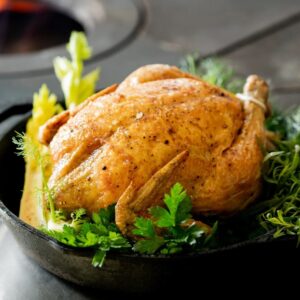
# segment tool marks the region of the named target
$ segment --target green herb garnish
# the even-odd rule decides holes
[[[245,81],[238,77],[235,73],[233,69],[231,68],[220,59],[216,58],[206,58],[199,61],[197,54],[191,54],[187,55],[181,63],[181,67],[183,70],[200,77],[204,80],[212,84],[216,85],[234,93],[241,92]]]
[[[285,114],[276,111],[267,121],[266,125],[268,129],[279,135],[283,139],[278,139],[275,143],[276,149],[267,153],[264,159],[264,167],[263,171],[264,179],[265,201],[258,203],[256,207],[260,207],[261,211],[258,215],[259,223],[268,231],[273,231],[274,238],[290,235],[297,236],[299,245],[300,239],[300,124],[300,107]]]
[[[285,117],[276,114],[273,119],[269,119],[269,128],[278,133],[282,133],[287,139],[276,141],[276,150],[268,153],[265,158],[264,174],[265,186],[268,200],[258,204],[265,209],[258,217],[262,226],[269,231],[274,229],[274,238],[288,235],[292,235],[298,237],[298,245],[300,242],[300,128],[299,124],[300,114],[300,109],[296,109]]]
[[[139,217],[136,218],[135,227],[131,232],[135,235],[143,238],[134,243],[123,236],[119,231],[115,223],[115,209],[114,205],[104,209],[100,209],[98,213],[93,213],[91,217],[87,215],[86,210],[82,208],[75,211],[68,215],[62,211],[56,211],[56,224],[61,224],[61,229],[49,229],[45,227],[41,229],[44,233],[54,238],[60,242],[66,245],[79,248],[85,248],[92,247],[95,251],[92,264],[99,267],[103,265],[107,252],[114,249],[123,251],[129,248],[133,248],[133,250],[142,254],[153,254],[157,252],[164,254],[172,254],[180,252],[184,250],[192,249],[196,250],[202,248],[208,244],[209,240],[216,231],[216,223],[214,226],[213,233],[207,236],[204,229],[190,220],[191,201],[181,185],[178,183],[172,187],[170,194],[165,195],[164,201],[167,208],[157,207],[152,207],[149,211],[154,219]]]
[[[166,208],[160,207],[152,207],[148,210],[151,215],[151,219],[140,217],[136,219],[135,226],[133,233],[143,238],[134,245],[134,250],[140,253],[152,254],[158,251],[163,254],[171,254],[181,252],[186,248],[191,246],[194,248],[203,246],[205,239],[205,230],[196,224],[196,222],[187,222],[190,220],[191,216],[190,212],[192,207],[191,201],[186,192],[180,184],[176,183],[171,189],[170,194],[165,194],[164,201]]]
[[[93,247],[96,251],[91,264],[95,266],[102,267],[107,252],[113,249],[126,249],[131,247],[131,245],[127,239],[121,235],[114,222],[114,205],[105,209],[100,209],[98,213],[93,213],[92,218],[88,217],[85,210],[81,208],[75,211],[71,215],[71,222],[63,224],[62,230],[53,230],[45,228],[41,229],[44,233],[54,238],[60,242],[69,246],[82,248]]]

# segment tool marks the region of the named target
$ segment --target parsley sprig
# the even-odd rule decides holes
[[[85,210],[81,208],[81,209],[74,211],[71,215],[72,223],[66,223],[61,230],[53,230],[45,228],[41,229],[43,232],[64,244],[75,247],[83,248],[92,247],[96,250],[92,262],[93,266],[100,267],[103,265],[107,252],[113,249],[122,249],[131,248],[130,242],[124,237],[120,233],[114,222],[114,206],[111,206],[105,209],[101,209],[98,213],[93,213],[91,218],[88,217]]]
[[[172,254],[191,249],[199,249],[207,245],[209,239],[214,233],[216,228],[215,226],[212,234],[207,236],[205,230],[191,220],[191,216],[190,212],[192,207],[190,199],[181,185],[177,182],[171,189],[170,193],[165,196],[164,200],[166,208],[156,206],[149,209],[152,218],[137,217],[132,232],[135,235],[142,238],[135,242],[131,241],[122,235],[115,224],[115,207],[114,205],[104,209],[100,209],[98,213],[93,213],[91,217],[88,216],[86,210],[82,208],[75,211],[68,215],[60,210],[56,210],[56,221],[62,225],[60,229],[51,229],[44,227],[40,229],[46,234],[66,245],[78,248],[86,248],[90,247],[96,250],[92,261],[93,266],[97,267],[101,267],[104,263],[107,252],[114,250],[124,251],[131,248],[136,252],[143,254],[153,254],[158,252],[162,254]]]
[[[170,194],[165,194],[164,201],[166,208],[156,206],[149,209],[149,212],[152,218],[137,217],[135,224],[135,228],[132,232],[136,235],[143,238],[137,242],[136,242],[133,249],[139,253],[152,254],[159,252],[163,254],[172,254],[181,252],[188,247],[196,248],[205,244],[205,230],[194,222],[189,222],[191,219],[191,211],[192,205],[191,200],[184,189],[181,184],[177,183],[171,188]]]

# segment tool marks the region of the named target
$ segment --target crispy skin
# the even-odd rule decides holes
[[[118,88],[87,102],[58,129],[49,145],[53,162],[53,173],[48,184],[56,189],[55,199],[57,207],[69,210],[84,207],[90,212],[117,202],[128,188],[134,189],[131,194],[138,194],[139,189],[146,190],[145,185],[158,172],[181,153],[188,153],[187,157],[164,179],[165,185],[157,189],[154,197],[138,210],[132,207],[138,213],[143,214],[150,205],[160,204],[164,195],[175,182],[180,182],[187,190],[192,199],[194,213],[215,214],[232,214],[244,208],[258,196],[261,186],[261,170],[262,156],[259,143],[265,144],[265,133],[263,128],[264,112],[260,107],[252,103],[245,105],[232,94],[181,71],[177,68],[164,65],[148,65],[137,70],[127,77]],[[251,89],[246,89],[252,95],[266,100],[267,95],[256,94],[263,84],[256,77],[251,80]],[[47,135],[47,130],[51,130],[51,119],[44,127],[42,134]],[[117,207],[123,207],[121,202]]]

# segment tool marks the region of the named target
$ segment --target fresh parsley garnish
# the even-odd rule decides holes
[[[154,207],[150,208],[150,212],[152,216],[156,219],[156,225],[159,227],[173,227],[177,225],[182,223],[182,222],[191,218],[190,212],[192,207],[191,201],[186,192],[180,184],[176,183],[171,189],[170,194],[166,194],[164,199],[164,203],[166,204],[167,209],[160,207]]]
[[[93,213],[92,218],[88,217],[85,210],[82,208],[73,212],[71,215],[72,222],[66,223],[61,230],[53,230],[45,228],[41,229],[44,233],[54,238],[60,242],[68,246],[84,248],[89,247],[93,247],[95,250],[95,254],[92,261],[92,265],[102,267],[107,252],[113,249],[124,249],[131,248],[131,244],[126,238],[121,235],[114,222],[114,206],[103,209],[100,209],[98,213]]]
[[[186,248],[199,246],[197,247],[204,246],[205,234],[205,230],[191,220],[191,214],[190,214],[192,206],[191,200],[180,183],[176,183],[171,189],[170,193],[165,195],[164,201],[166,208],[156,206],[149,209],[149,211],[151,218],[138,217],[135,222],[135,228],[132,232],[136,235],[141,237],[142,239],[136,242],[133,249],[138,253],[152,254],[159,252],[163,254],[171,254],[181,252]]]
[[[134,248],[133,246],[134,251],[141,253],[151,254],[156,252],[165,242],[164,238],[157,235],[154,224],[152,220],[141,217],[136,218],[135,225],[136,229],[133,230],[133,234],[146,238],[135,243]]]
[[[196,250],[206,246],[209,240],[216,230],[216,226],[213,227],[213,233],[207,236],[205,230],[198,225],[191,218],[190,212],[192,207],[191,201],[186,192],[180,184],[176,183],[171,189],[170,193],[165,195],[164,202],[167,208],[159,207],[151,207],[149,210],[152,218],[137,217],[134,223],[135,227],[131,232],[140,238],[135,242],[129,240],[120,233],[115,223],[115,206],[113,205],[104,209],[100,209],[98,213],[93,213],[90,218],[85,209],[81,208],[68,215],[68,214],[61,210],[56,211],[56,221],[62,225],[61,230],[42,228],[42,231],[62,243],[69,246],[83,248],[91,247],[95,249],[95,253],[92,262],[95,267],[101,267],[105,261],[106,253],[112,250],[125,250],[131,248],[136,252],[144,254],[153,254],[157,252],[164,254],[174,254],[191,248]]]

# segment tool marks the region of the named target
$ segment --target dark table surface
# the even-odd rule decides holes
[[[285,0],[243,1],[235,0],[161,0],[137,1],[140,5],[137,9],[130,0],[123,2],[121,11],[118,1],[114,0],[110,11],[111,17],[108,22],[117,22],[123,29],[119,35],[112,31],[113,37],[120,39],[126,30],[132,30],[132,22],[138,23],[138,29],[134,36],[115,52],[95,60],[87,66],[90,69],[100,65],[103,70],[99,88],[121,80],[127,74],[138,66],[149,63],[163,63],[176,64],[187,53],[197,51],[204,56],[217,54],[227,61],[241,74],[257,73],[268,79],[271,85],[273,99],[282,107],[288,107],[294,104],[300,104],[300,0]],[[0,299],[89,299],[93,297],[90,291],[65,282],[43,270],[24,256],[7,228],[0,224]],[[0,112],[11,105],[31,101],[32,93],[45,81],[51,89],[59,94],[59,86],[53,74],[45,70],[30,75],[13,73],[9,74],[9,66],[5,66],[7,73],[3,72],[0,56]],[[0,134],[6,130],[12,120],[0,126]],[[96,298],[106,298],[106,293],[99,293]],[[105,30],[109,31],[111,27],[107,26]]]

